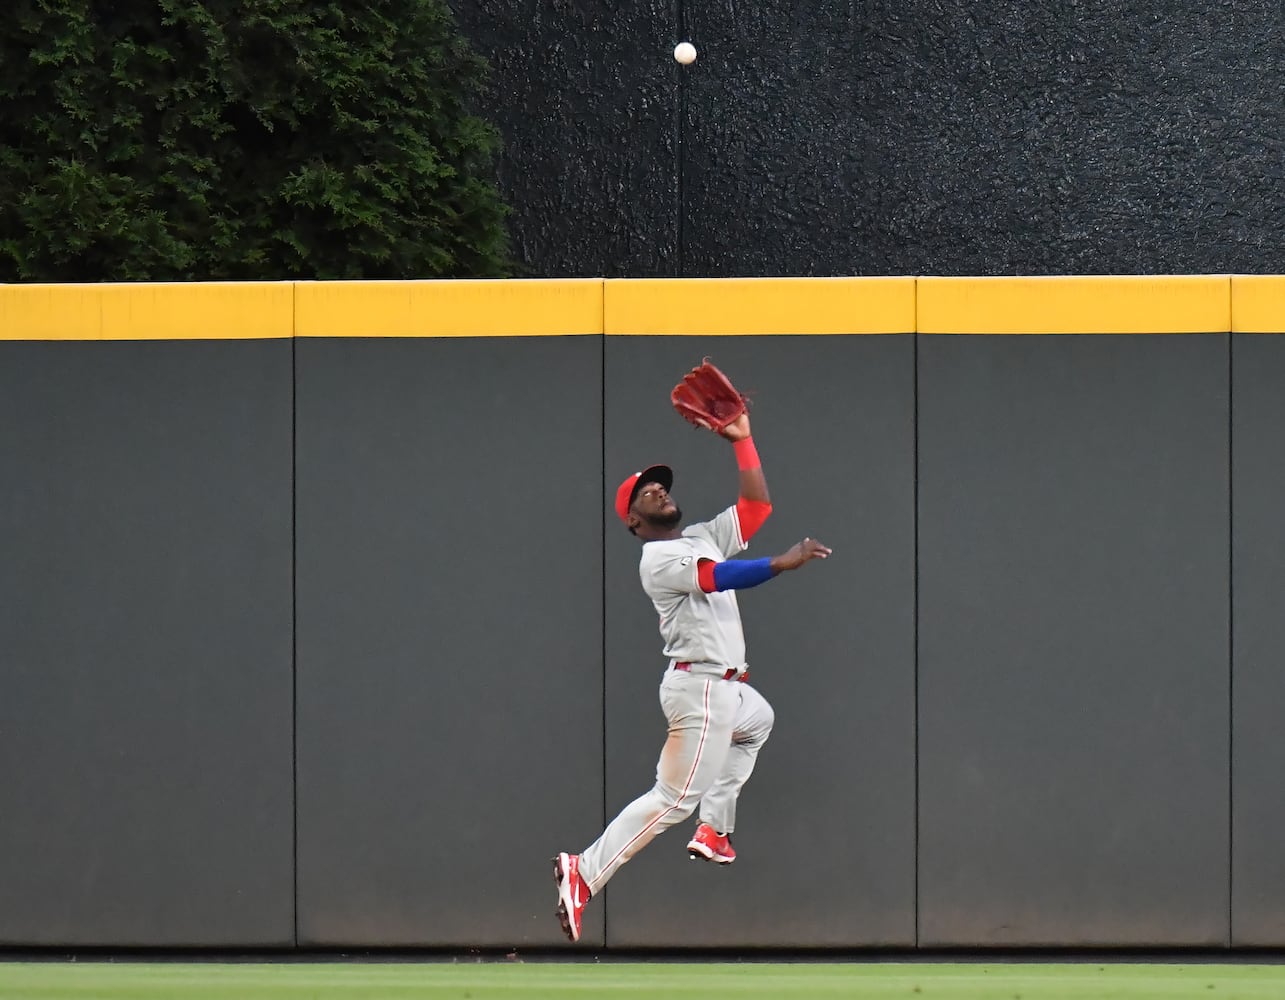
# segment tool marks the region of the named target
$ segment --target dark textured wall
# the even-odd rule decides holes
[[[499,166],[502,191],[516,209],[511,225],[519,258],[536,275],[656,275],[1270,273],[1285,270],[1280,224],[1285,209],[1285,12],[1275,0],[1027,4],[986,0],[898,0],[616,5],[455,0],[463,32],[493,65],[491,92],[480,110],[498,124],[508,145]],[[696,43],[700,58],[686,69],[673,62],[672,46],[684,36]]]
[[[510,225],[515,254],[527,274],[542,276],[650,277],[677,274],[678,192],[675,154],[678,82],[677,65],[670,56],[674,4],[657,0],[624,4],[547,3],[536,0],[479,0],[454,4],[466,36],[492,66],[491,87],[480,111],[501,129],[506,148],[498,164],[500,187],[513,212]]]

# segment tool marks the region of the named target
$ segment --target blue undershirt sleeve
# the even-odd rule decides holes
[[[714,579],[717,591],[748,589],[758,585],[772,578],[771,561],[770,557],[751,560],[729,560],[717,563],[714,568]]]

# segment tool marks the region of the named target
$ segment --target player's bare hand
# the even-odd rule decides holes
[[[812,559],[826,559],[833,550],[813,538],[805,538],[784,553],[772,558],[771,563],[774,572],[779,572],[796,569]]]
[[[750,421],[748,413],[743,413],[721,431],[722,436],[733,442],[751,437]]]

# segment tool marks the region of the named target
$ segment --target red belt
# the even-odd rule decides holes
[[[748,670],[743,673],[737,679],[737,671],[733,668],[729,668],[724,674],[722,679],[727,680],[738,679],[745,682],[748,676]],[[676,662],[673,669],[681,671],[690,672],[691,666],[691,662]]]

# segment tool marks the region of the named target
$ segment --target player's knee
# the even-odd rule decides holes
[[[761,746],[767,742],[771,734],[774,722],[774,717],[769,714],[760,727],[754,732],[753,741],[757,746]]]
[[[747,689],[742,693],[742,706],[746,711],[739,728],[742,735],[740,742],[760,744],[766,740],[774,727],[775,713],[770,703],[757,690]]]
[[[699,799],[692,796],[690,788],[685,796],[680,788],[661,782],[655,786],[655,794],[659,797],[664,808],[668,811],[678,811],[684,808],[687,800]]]
[[[764,701],[760,709],[755,715],[752,733],[754,739],[760,743],[767,740],[774,726],[775,720],[775,713],[770,704]]]
[[[665,826],[680,822],[693,813],[700,800],[700,795],[693,789],[689,787],[685,794],[679,789],[660,782],[655,787],[654,793],[659,797],[664,816]]]

